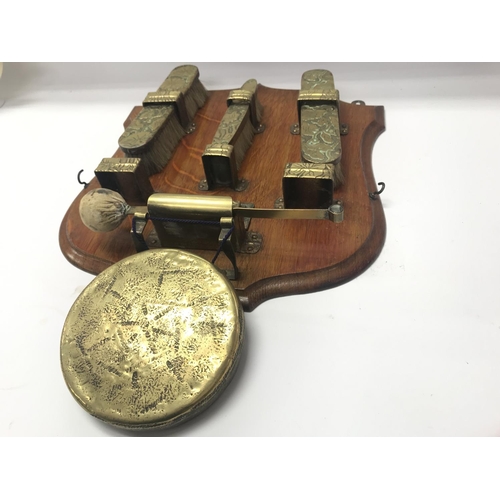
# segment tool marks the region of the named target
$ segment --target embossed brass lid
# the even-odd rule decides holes
[[[243,334],[243,312],[234,288],[212,264],[197,256],[180,250],[158,249],[140,253],[118,262],[97,276],[81,294],[70,310],[63,329],[61,341],[61,362],[65,381],[76,400],[92,415],[116,426],[139,429],[172,426],[192,417],[209,405],[225,387],[234,373],[239,357]]]

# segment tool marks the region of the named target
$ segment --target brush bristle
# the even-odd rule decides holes
[[[161,172],[170,160],[181,139],[186,133],[179,121],[177,113],[171,113],[167,119],[163,127],[152,143],[141,156],[146,164],[150,175]],[[188,115],[192,120],[199,108],[203,106],[208,96],[206,89],[200,81],[196,80],[185,95],[185,104]]]
[[[165,122],[161,129],[153,140],[139,157],[143,160],[150,176],[162,171],[170,160],[179,142],[185,134],[185,130],[181,125],[176,114],[172,112]]]
[[[333,170],[332,175],[334,184],[334,188],[337,188],[336,187],[344,184],[345,178],[344,180],[344,175],[341,167],[341,163],[340,162],[334,165],[333,166]]]
[[[237,169],[239,169],[247,151],[251,145],[255,132],[250,119],[250,111],[245,116],[243,123],[243,127],[237,140],[233,145],[234,151],[235,160]]]
[[[200,108],[205,104],[208,94],[206,90],[201,81],[197,79],[193,84],[189,90],[185,95],[185,102],[188,115],[193,118],[198,110]]]

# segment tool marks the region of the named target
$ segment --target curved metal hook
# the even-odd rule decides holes
[[[77,179],[79,183],[80,184],[84,185],[84,190],[90,184],[83,181],[82,181],[80,177],[83,171],[84,171],[83,169],[79,171],[77,175]]]
[[[385,189],[385,184],[384,182],[380,182],[379,181],[378,186],[382,186],[380,189],[380,190],[370,193],[369,194],[369,195],[371,199],[376,199],[376,196],[381,194]]]

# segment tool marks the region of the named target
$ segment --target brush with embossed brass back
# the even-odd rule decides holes
[[[150,175],[162,171],[169,160],[180,139],[193,128],[192,120],[197,111],[205,102],[207,93],[199,78],[199,70],[194,66],[186,65],[175,68],[166,79],[156,92],[150,92],[143,102],[143,108],[118,140],[120,147],[127,157],[142,158]]]
[[[244,83],[241,88],[230,92],[227,100],[228,108],[221,121],[211,143],[205,149],[202,158],[206,179],[200,182],[200,190],[212,190],[219,187],[230,187],[237,191],[244,191],[248,186],[248,181],[244,179],[239,179],[238,172],[245,155],[251,144],[255,133],[262,133],[266,127],[261,123],[262,117],[262,107],[257,97],[257,90],[258,84],[254,78]]]
[[[287,163],[283,177],[283,190],[284,206],[289,208],[306,207],[328,207],[332,202],[334,189],[338,189],[344,182],[341,161],[342,154],[339,92],[335,88],[333,74],[326,70],[310,70],[303,74],[298,99],[298,131],[301,141],[301,163]]]
[[[121,151],[125,154],[125,158],[104,158],[95,170],[95,175],[102,187],[118,192],[130,203],[143,203],[154,192],[149,177],[162,171],[167,164],[183,136],[194,131],[195,127],[193,119],[198,109],[204,105],[208,94],[200,80],[198,68],[189,64],[174,68],[156,92],[149,92],[143,102],[143,107],[127,127],[118,140]]]

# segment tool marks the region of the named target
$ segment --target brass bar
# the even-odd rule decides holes
[[[228,279],[235,280],[239,278],[239,271],[237,265],[235,251],[238,247],[233,240],[234,233],[236,233],[235,228],[235,220],[231,217],[222,217],[220,220],[220,225],[221,229],[218,240],[219,245],[226,256],[231,263],[233,269],[229,270],[223,270],[221,269]],[[233,232],[228,236],[229,230],[230,232],[233,227]]]
[[[320,219],[329,219],[328,210],[326,209],[286,209],[264,208],[257,208],[234,207],[233,210],[234,215],[238,217],[263,218],[268,219],[307,219],[311,220]]]
[[[298,220],[329,220],[336,223],[341,223],[344,219],[344,208],[341,201],[334,201],[333,204],[326,209],[298,209],[264,208],[243,207],[237,205],[233,206],[233,212],[236,219],[241,218],[254,218]]]

